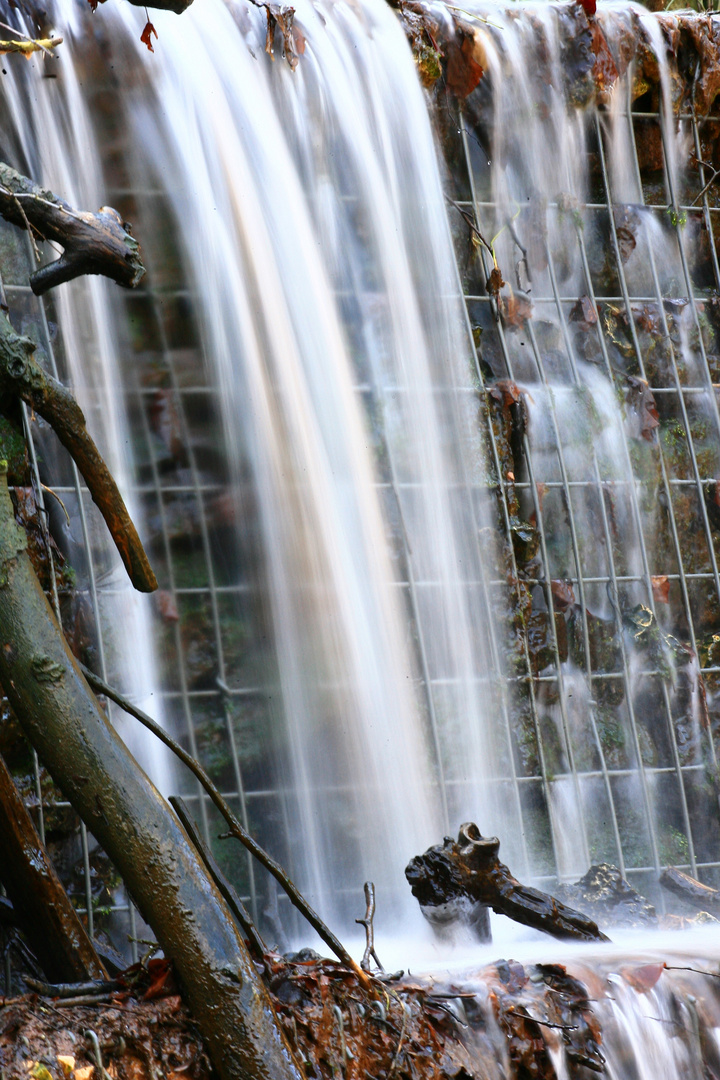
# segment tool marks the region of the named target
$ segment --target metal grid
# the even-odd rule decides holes
[[[573,566],[567,578],[575,591],[580,612],[585,678],[590,688],[611,680],[622,683],[634,760],[629,770],[609,766],[594,691],[588,709],[589,733],[597,760],[596,768],[577,767],[567,715],[567,665],[561,662],[556,617],[548,619],[552,640],[553,663],[541,671],[533,668],[524,636],[524,672],[514,677],[523,688],[517,700],[528,705],[540,768],[520,777],[521,783],[542,788],[546,808],[550,801],[550,776],[537,693],[545,683],[557,688],[569,774],[582,807],[585,785],[601,781],[607,801],[612,849],[602,852],[652,895],[659,866],[671,860],[659,834],[657,805],[653,807],[649,787],[661,777],[674,780],[673,813],[686,843],[686,859],[672,859],[705,880],[718,880],[716,757],[712,713],[695,761],[688,761],[681,753],[669,674],[656,668],[642,671],[642,677],[655,680],[660,690],[662,723],[669,746],[668,760],[662,765],[643,762],[643,732],[635,711],[627,639],[619,632],[620,659],[615,670],[600,670],[593,664],[587,593],[589,586],[605,585],[619,625],[622,590],[629,583],[640,582],[645,588],[645,603],[661,626],[664,620],[654,595],[653,578],[662,575],[677,586],[675,619],[683,624],[694,656],[699,656],[699,638],[709,627],[699,625],[697,586],[709,587],[715,600],[720,596],[716,542],[704,494],[717,477],[703,472],[696,447],[698,404],[709,408],[714,440],[720,438],[720,417],[703,338],[700,304],[712,295],[712,287],[698,288],[693,281],[684,217],[703,221],[709,241],[714,291],[720,286],[713,220],[718,212],[701,163],[696,182],[702,196],[692,202],[671,188],[669,169],[664,169],[670,203],[653,201],[641,172],[636,142],[639,123],[658,125],[667,162],[666,130],[659,111],[630,112],[635,172],[646,208],[666,219],[671,211],[682,270],[682,289],[672,297],[689,305],[700,351],[701,385],[688,385],[672,343],[657,267],[652,260],[653,296],[630,295],[619,244],[605,149],[606,134],[599,116],[596,121],[594,151],[601,179],[601,198],[578,208],[575,232],[587,296],[594,312],[601,363],[611,387],[619,379],[613,345],[602,322],[606,304],[620,304],[627,316],[636,374],[647,383],[648,373],[633,312],[640,305],[654,305],[669,352],[668,376],[665,385],[652,378],[650,387],[660,414],[660,436],[654,443],[670,541],[668,558],[662,568],[651,564],[641,507],[642,479],[634,466],[630,439],[624,439],[622,448],[633,483],[603,479],[595,453],[589,454],[590,479],[578,481],[569,478],[552,392],[548,394],[559,482],[537,473],[527,431],[523,436],[523,454],[528,480],[520,483],[506,477],[502,467],[497,428],[488,412],[487,436],[498,485],[500,512],[510,570],[494,583],[505,590],[508,581],[543,590],[548,613],[558,611],[552,595],[552,578],[561,577],[549,551],[541,490],[558,489],[570,541]],[[641,548],[642,573],[631,575],[617,569],[607,493],[616,484],[625,486]],[[498,378],[516,379],[514,350],[496,300],[471,285],[465,292],[468,309],[492,339],[503,369],[492,372]],[[586,569],[573,506],[580,492],[594,493],[601,530],[599,542],[607,553],[607,575],[597,576]],[[540,563],[532,576],[520,569],[513,550],[511,505],[519,495],[532,503],[539,533]],[[532,297],[534,316],[546,306],[552,310],[560,328],[573,386],[582,386],[567,309],[579,299],[560,294],[551,249],[546,247],[551,296]],[[617,297],[597,289],[598,268],[591,265],[583,222],[598,211],[603,216],[619,285]],[[625,830],[618,781],[631,774],[638,777],[651,859],[637,859],[633,837]],[[483,231],[494,208],[474,172],[469,138],[478,138],[463,120],[461,126],[469,197],[459,203]],[[674,403],[687,447],[690,476],[681,476],[662,438]],[[704,542],[702,560],[684,550],[678,517],[688,506],[678,506],[678,496],[694,495],[693,513]],[[539,384],[550,387],[542,352],[531,317],[523,330],[530,344]],[[701,160],[702,125],[715,122],[684,113],[678,120],[690,126],[696,157]],[[559,868],[558,841],[551,815],[547,815],[556,874]],[[718,665],[706,661],[701,675],[714,691]],[[477,374],[485,392],[493,386],[478,364]],[[711,838],[699,836],[706,821],[712,821]],[[492,266],[484,257],[483,273],[486,278]],[[548,215],[561,209],[549,203]]]

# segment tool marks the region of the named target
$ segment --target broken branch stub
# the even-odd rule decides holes
[[[157,582],[142,544],[112,475],[87,429],[83,412],[69,390],[45,372],[34,358],[35,343],[15,332],[6,314],[0,310],[0,388],[7,393],[17,395],[48,422],[75,461],[88,486],[92,497],[102,514],[134,587],[141,592],[153,592],[157,587]]]
[[[221,1080],[306,1080],[279,1025],[267,991],[224,902],[174,814],[135,761],[99,707],[62,634],[28,557],[26,533],[15,521],[4,468],[0,467],[0,682],[18,720],[48,770],[120,872],[135,903],[177,971],[188,1004],[206,1041]]]
[[[113,208],[103,207],[96,213],[76,210],[53,193],[42,188],[4,163],[0,162],[0,214],[18,227],[31,231],[34,236],[60,244],[64,250],[60,258],[42,267],[30,276],[30,286],[37,296],[56,286],[79,276],[89,274],[103,275],[128,288],[136,286],[145,272],[140,256],[138,243],[131,235],[130,228]]]
[[[498,859],[499,839],[482,837],[475,823],[465,823],[460,828],[457,843],[447,836],[443,842],[411,860],[405,871],[408,882],[424,913],[432,923],[434,913],[445,905],[480,904],[523,924],[545,932],[557,938],[599,942],[609,940],[591,919],[547,894],[519,883]]]

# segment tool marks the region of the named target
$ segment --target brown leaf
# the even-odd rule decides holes
[[[522,328],[527,320],[532,317],[532,305],[526,297],[516,295],[512,292],[509,296],[500,300],[500,310],[505,325],[511,327]]]
[[[545,496],[548,492],[549,488],[547,484],[542,482],[536,482],[536,489],[539,507],[539,508],[542,513],[543,504]]]
[[[582,295],[576,302],[569,314],[569,320],[583,324],[588,328],[597,323],[597,313],[590,298],[586,295]]]
[[[651,576],[652,591],[654,600],[659,603],[669,603],[669,597],[670,583],[667,575],[661,576]]]
[[[551,581],[551,591],[553,599],[553,605],[556,611],[563,613],[574,607],[576,602],[572,585],[570,581],[557,579]]]
[[[620,225],[616,231],[621,262],[625,265],[635,249],[637,243],[635,235],[631,228],[625,225]]]
[[[484,73],[485,52],[481,37],[473,29],[456,20],[456,35],[445,44],[445,52],[447,60],[446,73],[446,82],[448,89],[458,97],[464,99],[477,87]]]
[[[305,44],[305,39],[301,33],[302,50],[296,49],[296,41],[294,29],[295,8],[274,3],[266,3],[265,6],[267,22],[265,51],[273,57],[275,29],[279,29],[283,38],[283,54],[291,69],[295,70],[298,63],[298,52],[304,52]]]
[[[662,974],[665,968],[665,963],[644,965],[633,969],[622,969],[622,977],[637,991],[641,993],[647,993],[655,986]]]
[[[158,35],[152,23],[148,20],[144,28],[140,38],[141,42],[146,45],[149,51],[154,52],[154,48],[152,42],[152,34],[157,39]]]
[[[659,425],[659,415],[654,397],[646,381],[634,376],[627,376],[626,404],[628,408],[627,422],[630,434],[636,437],[640,436],[648,441],[652,441],[654,431]]]
[[[500,289],[506,284],[502,277],[502,273],[498,267],[494,266],[486,283],[486,291],[495,298],[496,302],[499,300]]]

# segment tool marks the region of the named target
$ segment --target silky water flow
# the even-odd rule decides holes
[[[382,2],[297,4],[297,68],[265,53],[266,16],[244,5],[207,0],[181,16],[153,13],[158,38],[154,56],[139,41],[143,18],[126,4],[89,14],[80,4],[59,6],[55,18],[66,39],[53,75],[39,59],[6,77],[5,154],[77,205],[91,208],[131,193],[147,234],[149,281],[143,294],[164,327],[160,344],[178,414],[191,394],[211,400],[214,475],[195,440],[192,415],[177,421],[188,442],[177,477],[206,509],[219,489],[225,528],[220,556],[208,523],[197,525],[208,578],[187,588],[180,582],[170,490],[160,467],[134,461],[127,442],[138,423],[151,445],[160,429],[152,363],[143,389],[115,345],[127,339],[118,289],[95,280],[60,287],[56,302],[68,372],[141,524],[162,534],[161,583],[178,610],[165,609],[180,660],[179,684],[156,674],[147,604],[131,603],[106,555],[87,570],[105,632],[114,625],[108,668],[159,714],[163,700],[178,730],[208,763],[207,728],[231,745],[223,781],[241,812],[323,915],[347,931],[362,910],[362,882],[373,879],[378,891],[377,933],[420,920],[402,876],[407,859],[469,819],[502,840],[501,854],[518,876],[548,884],[576,878],[594,861],[610,860],[656,900],[657,870],[669,861],[711,879],[717,860],[717,805],[705,775],[714,765],[698,659],[676,476],[665,445],[651,462],[643,339],[632,314],[628,334],[635,362],[617,351],[624,303],[642,297],[646,320],[666,324],[680,429],[704,422],[717,438],[717,414],[678,220],[690,126],[672,121],[669,80],[655,18],[638,8],[638,20],[660,61],[666,214],[647,207],[629,112],[631,74],[617,82],[602,110],[569,108],[563,91],[561,21],[553,4],[505,13],[488,5],[465,5],[481,39],[487,71],[478,102],[451,124],[467,164],[465,212],[473,216],[512,285],[498,303],[525,302],[532,317],[497,319],[492,297],[458,275],[426,100],[396,15]],[[493,425],[483,434],[480,389],[500,379],[519,389],[524,406],[523,466],[509,479],[499,471]],[[114,61],[112,122],[126,131],[124,176],[103,190],[101,133],[86,56],[96,34]],[[507,606],[523,589],[551,644],[542,664],[524,643],[525,674],[508,648]],[[242,632],[271,642],[254,668],[234,670],[222,607],[230,595],[255,597]],[[183,603],[202,594],[214,626],[215,671],[193,683]],[[176,309],[157,281],[168,250],[183,268],[172,299],[186,304],[187,341],[174,341],[161,312]],[[593,267],[602,242],[619,246],[625,227],[634,243],[606,297]],[[493,493],[499,483],[519,500],[505,552],[497,541]],[[707,509],[695,509],[706,548],[696,575],[720,592]],[[660,604],[664,577],[689,629],[688,649],[676,642]],[[136,752],[166,791],[179,782],[162,757],[155,766],[139,743]],[[534,554],[524,567],[510,534],[519,527],[535,530]],[[173,237],[164,252],[149,208],[159,195]],[[159,488],[156,524],[132,465]],[[609,41],[626,12],[609,5],[598,12]],[[78,502],[70,523],[78,538],[97,540]],[[647,1023],[608,1001],[618,1030]],[[248,875],[242,881],[257,911],[265,888]],[[488,252],[473,251],[472,272],[485,283]],[[581,343],[575,330],[578,303],[590,328]],[[679,393],[678,370],[704,393]],[[262,700],[258,731],[241,721]],[[214,824],[200,798],[195,804],[208,836]],[[652,1000],[658,1014],[671,1008],[661,987]],[[147,387],[154,395],[155,420],[144,414]],[[601,162],[602,195],[587,163]],[[704,482],[693,452],[689,480]],[[547,70],[538,84],[538,37]],[[451,217],[461,247],[466,220]],[[479,359],[471,329],[482,332]]]

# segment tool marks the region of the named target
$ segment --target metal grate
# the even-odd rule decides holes
[[[626,437],[621,448],[633,483],[604,478],[596,453],[587,453],[587,479],[570,478],[551,383],[532,317],[523,328],[553,431],[551,474],[547,476],[525,432],[522,451],[528,479],[520,483],[507,478],[501,462],[497,425],[488,411],[487,436],[497,481],[509,571],[494,583],[503,590],[508,582],[543,590],[547,612],[557,612],[551,581],[562,578],[573,587],[580,614],[584,676],[590,688],[615,682],[622,687],[633,759],[629,768],[616,768],[608,762],[606,734],[601,729],[594,689],[587,709],[588,731],[596,759],[594,769],[579,763],[568,716],[567,664],[560,659],[557,616],[548,619],[553,663],[539,671],[531,661],[526,637],[516,706],[529,712],[538,769],[517,779],[542,790],[545,807],[550,806],[552,774],[538,695],[544,684],[557,688],[568,773],[581,807],[596,802],[601,784],[609,819],[609,841],[599,850],[590,841],[590,856],[609,858],[652,895],[659,866],[673,860],[708,882],[719,878],[714,694],[719,667],[707,657],[701,672],[708,690],[709,716],[693,761],[679,744],[677,707],[670,672],[651,667],[634,672],[626,636],[619,632],[617,662],[610,671],[593,661],[588,591],[604,585],[619,624],[623,590],[630,582],[644,585],[644,602],[660,625],[671,622],[656,600],[653,578],[665,577],[672,591],[672,617],[682,625],[695,658],[701,656],[701,638],[708,636],[708,603],[700,604],[700,589],[712,593],[711,609],[720,596],[716,533],[709,519],[705,493],[716,484],[717,455],[706,448],[720,437],[717,400],[704,343],[704,302],[712,299],[720,285],[713,221],[718,211],[701,163],[695,176],[700,196],[692,202],[685,192],[669,191],[670,205],[658,202],[641,172],[637,148],[638,129],[651,123],[660,129],[665,162],[667,158],[666,132],[660,112],[632,111],[628,95],[635,172],[647,208],[665,221],[671,212],[683,277],[671,299],[689,305],[700,359],[698,385],[690,385],[672,342],[658,271],[651,256],[652,295],[633,295],[629,289],[616,225],[602,116],[597,118],[591,150],[599,167],[600,198],[577,208],[575,234],[587,297],[597,320],[598,363],[612,388],[620,381],[616,349],[603,318],[609,304],[619,305],[626,315],[633,357],[625,368],[650,384],[660,417],[660,428],[651,449],[659,469],[659,497],[663,499],[669,543],[662,565],[654,565],[642,503],[650,493],[634,458],[633,438]],[[522,381],[517,372],[517,351],[496,301],[471,283],[465,294],[471,319],[483,327],[483,350],[493,354],[494,377]],[[583,386],[568,314],[580,297],[561,295],[549,245],[546,249],[551,295],[532,298],[533,316],[550,309],[560,329],[572,387]],[[617,545],[610,516],[614,488],[623,487],[629,501],[640,548],[642,573],[628,574],[617,565]],[[478,132],[463,121],[460,126],[469,197],[459,203],[487,236],[495,209],[474,165],[470,139],[478,140]],[[536,518],[540,560],[533,574],[523,573],[513,551],[513,503],[518,497],[531,504]],[[633,309],[650,304],[669,352],[665,380],[648,372]],[[611,296],[598,290],[598,266],[592,264],[585,235],[591,216],[600,217],[611,252],[620,293]],[[666,753],[660,762],[647,761],[647,732],[636,710],[638,678],[653,684]],[[607,572],[599,575],[590,568],[576,521],[578,496],[594,499],[599,544],[606,554]],[[628,800],[620,785],[628,776],[638,776],[647,840],[645,858],[636,850],[638,838],[627,830]],[[704,223],[712,280],[699,287],[692,279],[699,274],[697,252],[689,252],[684,218]],[[560,566],[548,543],[561,518],[572,550],[569,566]],[[697,158],[701,160],[702,128],[716,121],[684,113],[678,120],[690,128]],[[668,448],[667,431],[681,431],[688,457],[683,469]],[[688,552],[679,515],[691,515],[702,543]],[[554,866],[545,871],[550,878],[562,870],[553,816],[548,814]],[[667,825],[684,841],[678,850],[668,850]],[[485,392],[494,383],[477,367]],[[563,208],[549,203],[547,215],[561,213]],[[523,215],[514,225],[522,241]],[[486,278],[492,266],[484,256],[483,272]]]

